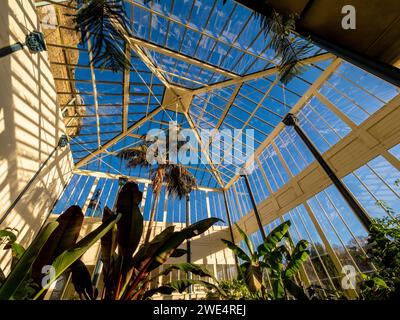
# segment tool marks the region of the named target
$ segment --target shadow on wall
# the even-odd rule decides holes
[[[65,132],[61,114],[56,101],[57,97],[53,78],[46,53],[32,54],[26,49],[0,59],[0,209],[0,218],[4,218],[4,213],[26,185],[57,144],[58,138]],[[70,150],[66,148],[57,152],[14,209],[0,226],[14,228],[19,231],[19,242],[24,245],[29,244],[43,223],[70,177],[73,165]],[[40,25],[32,0],[1,0],[0,5],[0,48],[25,39],[25,35],[31,31],[40,29]],[[8,257],[0,256],[0,266],[4,267],[8,261]]]

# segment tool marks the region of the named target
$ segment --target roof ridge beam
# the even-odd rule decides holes
[[[234,85],[240,84],[252,80],[257,79],[268,76],[273,75],[279,72],[279,66],[274,67],[260,71],[233,79],[228,80],[205,86],[201,88],[192,90],[193,95],[198,95],[204,93]],[[306,58],[300,61],[300,63],[306,65],[335,58],[334,54],[328,53],[325,53]]]
[[[135,44],[148,49],[159,53],[185,62],[213,72],[218,73],[226,77],[231,78],[240,78],[239,75],[219,67],[215,66],[211,64],[175,51],[170,49],[165,48],[145,40],[134,37],[129,37],[131,44]]]

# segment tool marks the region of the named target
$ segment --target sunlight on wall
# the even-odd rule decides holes
[[[58,139],[65,130],[57,104],[57,97],[54,82],[46,52],[39,54],[31,54],[27,49],[8,56],[0,60],[0,175],[0,218],[4,218],[5,211],[17,197],[38,169],[40,164],[44,162],[57,144]],[[68,181],[71,174],[72,162],[70,151],[66,148],[57,152],[14,209],[5,219],[0,228],[14,228],[18,234],[18,240],[23,246],[29,244],[44,221],[59,195]],[[0,2],[0,48],[19,41],[23,42],[27,33],[34,30],[40,30],[40,25],[32,1],[24,0],[9,0]],[[7,257],[0,257],[0,265],[4,267],[7,263]]]

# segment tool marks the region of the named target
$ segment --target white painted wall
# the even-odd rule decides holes
[[[55,86],[48,57],[46,52],[32,55],[27,49],[0,59],[0,218],[38,169],[41,163],[45,161],[57,143],[58,139],[65,130],[61,113],[58,107]],[[26,194],[0,227],[1,228],[9,227],[17,229],[19,233],[19,242],[25,246],[30,243],[54,204],[71,175],[72,161],[69,147],[59,151],[51,160]],[[25,40],[25,35],[30,31],[40,29],[39,21],[36,15],[32,0],[0,0],[0,47]],[[0,251],[0,266],[4,268],[7,263],[7,257]]]

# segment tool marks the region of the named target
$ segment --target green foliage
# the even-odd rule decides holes
[[[222,295],[217,291],[208,291],[206,298],[212,300],[250,300],[257,299],[257,296],[252,294],[249,290],[246,284],[243,279],[235,279],[231,280],[219,281],[219,288],[223,290],[224,294]]]
[[[117,200],[117,212],[123,216],[115,228],[104,235],[101,242],[102,250],[102,260],[104,264],[104,290],[102,297],[107,300],[128,300],[147,299],[157,293],[169,294],[174,291],[181,292],[189,286],[194,284],[201,285],[208,289],[216,287],[212,284],[202,280],[183,280],[166,284],[159,288],[150,289],[149,285],[154,278],[167,274],[173,270],[179,270],[203,277],[207,277],[217,281],[206,269],[189,263],[174,265],[150,278],[150,273],[166,262],[169,258],[181,256],[187,252],[179,247],[183,242],[206,231],[220,219],[214,218],[206,219],[193,224],[179,231],[175,231],[175,226],[168,227],[150,241],[139,246],[139,241],[143,234],[143,219],[138,206],[142,198],[142,194],[134,182],[128,182],[122,187]],[[105,209],[104,216],[113,216],[111,210]]]
[[[393,220],[388,217],[387,218],[379,219],[373,222],[369,231],[368,243],[366,252],[369,260],[375,267],[377,271],[369,275],[363,275],[364,280],[360,286],[361,298],[369,300],[380,300],[389,299],[398,300],[400,297],[400,236],[399,217]]]
[[[81,299],[94,300],[96,299],[98,292],[95,290],[93,288],[90,272],[86,266],[81,260],[77,260],[71,267],[71,280],[74,286],[75,290],[79,295]]]
[[[19,291],[21,287],[26,286],[26,282],[31,271],[33,263],[53,231],[57,228],[58,224],[57,222],[53,222],[46,225],[28,248],[22,256],[17,263],[15,267],[8,276],[0,288],[0,300],[8,300],[14,298],[14,294]]]
[[[247,254],[239,247],[227,240],[222,240],[233,252],[239,259],[243,261],[239,268],[240,273],[238,281],[234,283],[239,286],[244,283],[250,295],[243,295],[241,298],[250,297],[257,299],[287,299],[289,293],[297,298],[306,298],[303,288],[297,285],[295,280],[303,263],[307,260],[309,255],[308,246],[308,242],[304,240],[299,241],[293,249],[289,235],[290,221],[286,221],[272,230],[263,243],[254,251],[251,241],[245,233],[237,226],[243,240],[247,247],[249,254]],[[237,291],[243,292],[242,288]],[[228,285],[233,285],[233,282]]]
[[[79,261],[80,257],[111,228],[118,220],[120,216],[112,217],[98,228],[76,243],[83,220],[83,216],[80,207],[72,206],[62,215],[60,215],[57,221],[48,223],[39,233],[28,248],[25,251],[20,245],[15,242],[16,238],[5,232],[1,232],[2,237],[7,235],[10,240],[6,247],[9,246],[13,251],[13,262],[10,274],[6,278],[2,272],[2,278],[0,290],[0,300],[38,299],[42,297],[49,285],[68,270],[72,270],[74,284],[78,286],[78,291],[84,295],[91,298],[95,297],[91,283],[88,279],[88,275],[86,267],[83,263]],[[41,287],[41,277],[36,274],[42,275],[42,268],[47,265],[52,265],[55,271],[55,275],[45,287]]]
[[[20,244],[16,242],[17,238],[17,237],[13,231],[14,230],[8,229],[4,229],[6,230],[0,230],[0,242],[3,246],[3,250],[11,250],[12,256],[11,269],[14,269],[17,263],[22,256],[25,251],[24,247],[20,245]],[[4,282],[6,278],[3,272],[0,267],[0,285]]]

